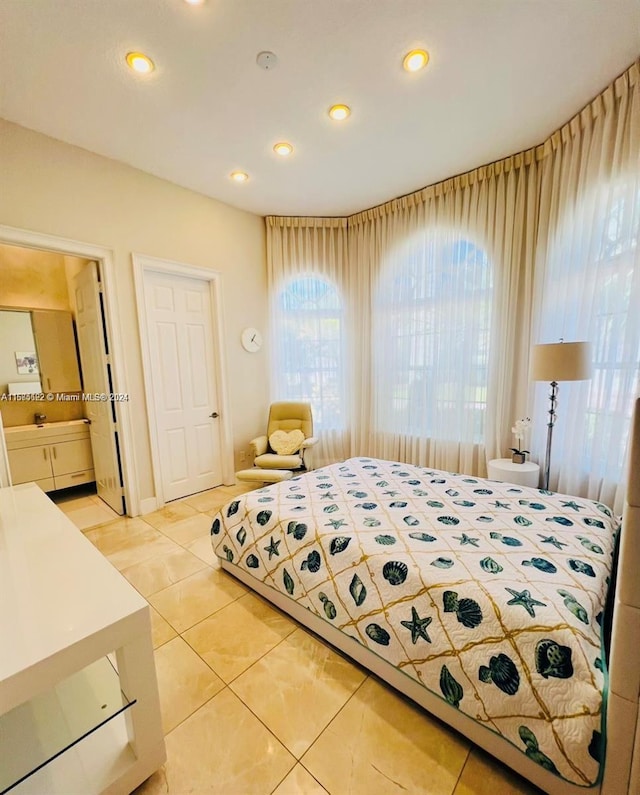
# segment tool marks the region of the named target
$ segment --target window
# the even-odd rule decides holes
[[[342,301],[336,286],[326,279],[314,276],[305,276],[289,281],[277,295],[274,320],[275,358],[275,390],[278,399],[308,400],[312,403],[315,424],[318,429],[343,430],[345,423],[344,400],[344,325]]]
[[[378,430],[397,434],[459,442],[482,442],[487,395],[488,364],[492,293],[492,271],[486,253],[472,242],[450,230],[423,232],[414,237],[388,261],[379,281],[375,303],[374,332],[374,363],[378,396],[377,423]]]
[[[593,367],[591,380],[574,390],[577,412],[570,437],[559,455],[562,464],[590,473],[591,478],[620,483],[624,478],[624,465],[634,398],[640,393],[640,278],[638,241],[640,226],[640,191],[629,181],[621,181],[614,186],[604,185],[590,193],[575,213],[567,215],[556,239],[546,274],[541,327],[551,342],[559,338],[590,340],[593,346]],[[549,335],[553,329],[558,335],[554,340]],[[567,385],[562,384],[562,391],[568,394]]]

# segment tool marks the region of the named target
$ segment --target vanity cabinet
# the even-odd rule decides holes
[[[46,492],[61,489],[95,480],[89,427],[84,420],[79,420],[38,426],[21,426],[5,428],[5,434],[11,477],[14,485],[34,481]]]

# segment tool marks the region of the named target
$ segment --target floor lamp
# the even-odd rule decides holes
[[[586,380],[591,377],[591,345],[587,342],[562,342],[556,343],[535,345],[532,350],[532,359],[531,376],[533,381],[550,381],[550,401],[545,462],[542,488],[549,490],[549,481],[552,435],[556,417],[556,407],[559,381],[573,381]]]

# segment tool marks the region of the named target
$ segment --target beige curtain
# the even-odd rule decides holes
[[[540,155],[540,207],[536,262],[535,319],[532,342],[556,342],[560,340],[589,340],[593,346],[593,374],[589,381],[560,383],[558,417],[554,430],[549,488],[596,499],[622,510],[631,410],[640,388],[640,70],[637,62],[572,120],[546,141]],[[531,402],[536,432],[533,445],[543,458],[548,385],[536,385]]]
[[[358,369],[352,405],[355,449],[366,454],[472,474],[486,474],[486,460],[500,456],[510,442],[510,429],[514,419],[525,412],[526,390],[521,377],[526,368],[531,297],[537,203],[537,165],[534,152],[526,152],[349,218],[349,256],[352,267],[351,292],[357,328],[360,332],[359,351],[364,351],[367,365]],[[376,305],[376,295],[389,293],[389,280],[384,276],[397,274],[405,264],[431,253],[435,265],[447,250],[469,244],[484,253],[491,280],[486,382],[481,439],[474,438],[474,429],[464,425],[474,419],[467,405],[461,403],[448,416],[438,413],[429,435],[383,431],[390,402],[385,385],[387,374],[395,372],[393,357],[398,348],[385,347],[388,329],[376,328],[380,307]],[[438,322],[446,326],[452,311],[460,313],[459,324],[443,334],[452,333],[461,325],[468,331],[447,342],[440,339],[433,357],[442,382],[453,366],[462,374],[469,373],[476,358],[473,307],[469,308],[466,284],[460,280],[441,300],[446,304]],[[416,406],[418,416],[433,409],[437,388],[430,382]],[[431,262],[416,262],[418,274],[444,279]],[[450,261],[447,269],[468,267],[468,262]],[[422,319],[416,315],[416,335]]]
[[[350,418],[347,408],[347,396],[351,391],[349,356],[346,346],[348,340],[346,301],[348,260],[347,255],[347,219],[268,217],[267,222],[267,254],[271,317],[272,361],[272,398],[276,400],[310,400],[314,414],[314,432],[319,438],[319,444],[312,449],[308,465],[318,467],[343,459],[349,455],[349,438]]]
[[[552,485],[564,491],[610,501],[620,499],[624,450],[607,451],[618,467],[596,465],[596,451],[625,433],[626,402],[637,392],[639,346],[635,329],[640,321],[638,250],[640,147],[639,65],[635,64],[597,99],[540,146],[344,219],[267,218],[270,287],[274,296],[292,274],[315,273],[334,281],[342,295],[344,427],[332,432],[322,451],[322,461],[365,454],[480,475],[486,474],[486,461],[504,455],[515,442],[510,432],[515,420],[535,412],[534,459],[544,456],[546,388],[529,383],[529,354],[533,342],[592,337],[617,305],[617,332],[624,362],[617,362],[612,336],[601,343],[600,371],[613,365],[617,375],[607,381],[602,374],[589,385],[560,385],[564,412],[558,424]],[[448,376],[456,367],[472,374],[467,401],[447,400]],[[591,429],[580,446],[572,444],[579,429],[575,417],[607,413],[607,428]],[[620,244],[624,262],[613,277],[620,290],[608,289],[612,271],[602,267],[602,251]],[[561,264],[584,263],[578,282],[580,294],[578,302]],[[480,430],[471,422],[473,394],[484,407]],[[433,381],[423,385],[410,371],[420,361]],[[468,283],[481,291],[491,305],[473,299]],[[474,345],[474,336],[486,335],[486,349]],[[596,308],[605,285],[609,305]],[[449,401],[451,409],[443,414],[440,408]],[[617,223],[616,243],[609,240]]]

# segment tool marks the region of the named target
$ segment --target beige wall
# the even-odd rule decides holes
[[[53,310],[69,310],[70,306],[65,269],[65,258],[62,254],[45,252],[13,246],[0,244],[0,305]],[[0,193],[6,191],[3,184]],[[3,145],[0,141],[0,154]],[[4,176],[4,167],[0,173]]]
[[[119,163],[0,120],[0,224],[31,230],[108,247],[113,251],[117,278],[118,325],[125,341],[127,384],[132,415],[141,500],[153,496],[149,441],[131,260],[132,252],[173,260],[218,271],[223,275],[224,325],[235,454],[264,426],[268,405],[268,352],[265,345],[259,354],[247,354],[240,346],[241,329],[250,324],[266,330],[268,320],[264,220]]]

